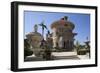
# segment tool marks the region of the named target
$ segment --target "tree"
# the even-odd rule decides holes
[[[47,29],[48,30],[46,25],[44,24],[44,20],[43,22],[39,24],[42,28],[42,34],[44,38],[44,29]]]
[[[80,47],[80,43],[77,41],[76,40],[75,49],[76,47],[77,54],[79,54]]]
[[[30,44],[28,43],[28,39],[24,39],[24,58],[26,58],[26,56],[29,56],[33,54],[33,51],[30,50]]]
[[[44,29],[48,30],[48,34],[50,34],[50,33],[47,27],[44,23],[44,21],[38,25],[42,27],[42,32],[43,40],[41,42],[41,46],[43,49],[44,45],[44,41],[45,43],[44,36]]]
[[[75,47],[77,51],[77,54],[80,55],[85,55],[86,53],[85,45],[81,45],[77,40]]]
[[[78,49],[79,49],[80,44],[77,40],[76,43],[75,48]]]

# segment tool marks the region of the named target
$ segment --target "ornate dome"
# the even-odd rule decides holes
[[[66,15],[65,17],[60,19],[61,20],[56,21],[51,24],[51,28],[55,28],[60,25],[61,27],[61,25],[73,30],[75,26],[74,25],[73,23],[67,20],[68,18]]]
[[[32,38],[33,40],[37,40],[38,41],[43,39],[43,37],[40,33],[36,32],[31,32],[27,35],[25,36],[28,38]]]
[[[38,27],[35,23],[34,28],[34,32],[31,32],[25,36],[30,40],[31,39],[34,41],[40,41],[44,38],[43,37],[38,31],[37,33]]]
[[[36,36],[43,36],[38,32],[31,32],[27,35]]]

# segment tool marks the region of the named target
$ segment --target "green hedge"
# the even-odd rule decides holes
[[[24,48],[24,58],[27,56],[29,56],[33,54],[33,51],[29,50],[31,49]]]
[[[87,52],[87,50],[78,50],[77,53],[79,55],[85,55]]]

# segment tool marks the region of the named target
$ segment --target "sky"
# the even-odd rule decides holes
[[[50,31],[51,33],[52,31],[50,27],[50,26],[53,22],[61,19],[62,17],[67,16],[68,16],[68,20],[72,22],[73,24],[74,22],[75,27],[73,31],[74,33],[78,33],[77,34],[75,37],[75,41],[78,41],[82,44],[84,44],[84,41],[85,43],[87,36],[90,40],[90,14],[76,13],[68,13],[54,12],[44,12],[30,11],[24,11],[24,28],[25,26],[24,31],[25,32],[24,35],[24,37],[26,33],[27,34],[33,31],[34,31],[34,26],[35,24],[39,24],[44,21],[44,23]],[[39,31],[42,35],[42,29],[39,25],[38,29],[38,33]],[[44,35],[46,35],[47,31],[45,29]]]

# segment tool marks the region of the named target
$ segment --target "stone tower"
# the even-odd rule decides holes
[[[67,51],[72,51],[74,46],[73,47],[74,43],[74,36],[78,34],[77,33],[73,33],[73,28],[74,30],[75,26],[71,21],[69,21],[67,16],[65,16],[59,20],[52,23],[51,26],[52,31],[53,35],[52,34],[53,43],[53,47],[59,47],[66,50]]]

